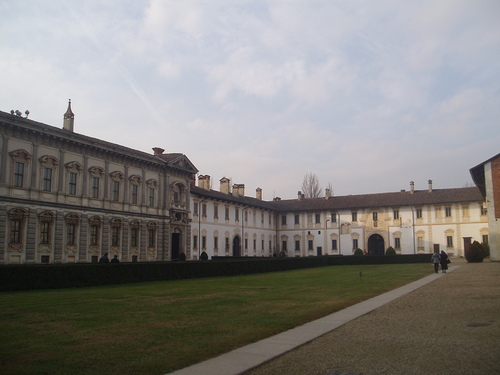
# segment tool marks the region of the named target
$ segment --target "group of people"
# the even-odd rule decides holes
[[[440,251],[436,250],[432,256],[432,262],[434,266],[435,273],[438,273],[439,267],[440,264],[441,266],[442,273],[446,273],[448,268],[448,265],[450,262],[448,255],[443,251],[439,252]]]
[[[114,258],[110,260],[109,261],[108,253],[104,253],[102,257],[100,258],[99,263],[119,263],[119,260],[116,254],[115,256],[114,254]]]

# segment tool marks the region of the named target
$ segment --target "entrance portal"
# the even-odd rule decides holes
[[[241,249],[240,242],[240,238],[239,236],[235,236],[233,240],[233,256],[237,257],[241,256]]]
[[[175,260],[179,258],[180,250],[180,233],[172,233],[171,250],[171,260]]]
[[[384,240],[382,236],[378,234],[374,234],[369,237],[368,242],[368,253],[371,255],[384,255],[385,251]]]

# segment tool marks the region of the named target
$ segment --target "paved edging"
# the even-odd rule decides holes
[[[374,310],[379,307],[419,288],[435,280],[445,274],[439,273],[430,275],[401,287],[382,294],[327,316],[254,343],[250,344],[213,358],[171,373],[173,375],[238,375],[302,345]],[[460,266],[450,266],[448,272],[454,271]]]

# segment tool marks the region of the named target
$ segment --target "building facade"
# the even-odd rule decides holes
[[[492,261],[500,261],[500,174],[500,154],[497,155],[470,169],[470,171],[472,178],[485,200],[485,205],[487,212],[490,235],[490,257]]]
[[[243,196],[244,184],[234,184],[231,192],[229,180],[223,177],[219,192],[210,189],[209,176],[200,176],[197,187],[191,189],[193,205],[193,253],[205,251],[208,256],[294,256],[353,255],[356,249],[360,249],[366,254],[383,255],[388,247],[393,247],[398,254],[410,254],[431,253],[435,249],[444,250],[452,256],[463,256],[466,238],[472,238],[481,242],[488,242],[489,233],[487,216],[480,191],[475,187],[448,189],[433,189],[430,179],[426,190],[415,190],[413,181],[410,185],[410,190],[391,193],[339,196],[332,196],[327,190],[324,198],[306,198],[299,191],[297,199],[285,200],[278,198],[270,202],[261,201],[262,191],[257,189],[255,198]]]
[[[255,197],[246,196],[244,184],[232,184],[228,178],[221,178],[219,190],[211,189],[210,176],[200,175],[196,184],[197,169],[184,154],[166,152],[157,146],[151,154],[75,133],[75,120],[69,103],[60,128],[33,121],[16,114],[0,112],[0,264],[96,262],[105,252],[126,262],[175,260],[184,256],[189,260],[197,260],[205,253],[209,256],[247,256],[251,257],[292,256],[350,255],[360,248],[367,254],[383,254],[389,246],[401,254],[430,253],[437,247],[453,256],[463,256],[465,239],[489,242],[488,216],[483,196],[479,188],[433,189],[431,180],[425,190],[416,190],[412,182],[410,190],[392,193],[334,196],[327,190],[324,198],[307,199],[299,192],[296,199],[263,201],[261,188],[256,188]]]
[[[19,116],[0,112],[1,145],[0,158],[0,263],[42,263],[95,262],[105,253],[116,255],[123,261],[153,261],[177,259],[180,253],[190,253],[190,183],[192,175],[198,171],[183,154],[166,154],[159,147],[149,154],[79,134],[74,132],[74,116],[69,103],[62,129],[35,122]]]

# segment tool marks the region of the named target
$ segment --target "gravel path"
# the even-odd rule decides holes
[[[414,291],[284,355],[245,373],[245,375],[264,375],[275,374],[298,375],[317,375],[436,374],[443,375],[500,374],[500,262],[467,263],[461,259],[452,260],[459,268]]]

